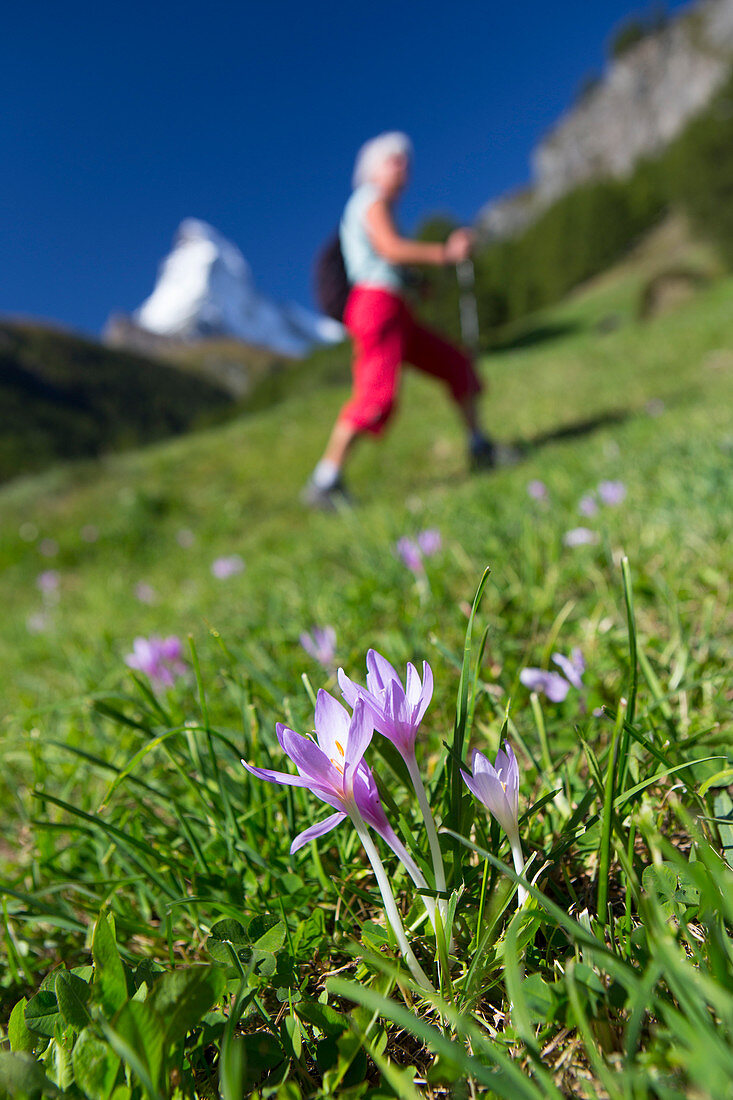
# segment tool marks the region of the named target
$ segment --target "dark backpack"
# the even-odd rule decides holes
[[[326,243],[317,255],[314,267],[314,286],[316,302],[323,313],[339,322],[343,322],[344,311],[351,288],[346,272],[338,232],[336,232]]]

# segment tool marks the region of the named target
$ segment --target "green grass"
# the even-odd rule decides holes
[[[578,293],[484,363],[486,420],[501,438],[527,447],[522,464],[482,477],[467,475],[460,431],[443,396],[426,380],[407,375],[399,415],[384,443],[358,450],[349,481],[360,507],[337,517],[304,512],[296,498],[347,390],[332,380],[242,420],[146,449],[13,482],[0,492],[3,623],[0,634],[6,716],[1,727],[3,941],[8,962],[0,977],[0,1022],[24,994],[9,1028],[16,1060],[0,1052],[0,1087],[39,1095],[38,1067],[23,1051],[43,1052],[46,1075],[71,1096],[217,1095],[337,1096],[500,1096],[725,1097],[730,1082],[733,999],[731,828],[727,621],[731,587],[733,279],[719,279],[674,313],[640,325],[635,314],[648,259],[640,258]],[[442,834],[449,881],[458,888],[452,959],[438,966],[428,924],[419,923],[411,939],[421,962],[443,990],[430,1004],[415,993],[384,926],[374,879],[348,823],[291,858],[289,841],[317,815],[314,796],[265,784],[244,773],[238,758],[282,769],[275,721],[307,733],[314,721],[307,687],[339,689],[298,645],[300,631],[328,622],[337,630],[337,661],[358,680],[370,645],[399,666],[426,658],[435,672],[435,694],[421,731],[418,755]],[[521,764],[520,811],[533,898],[517,912],[506,840],[462,789],[448,782],[450,756],[464,738],[493,757],[503,735],[513,743]],[[191,635],[190,674],[158,697],[123,665],[136,634]],[[384,739],[375,737],[368,754],[396,829],[431,874],[419,813]],[[518,672],[575,646],[586,655],[585,689],[560,704],[530,699]],[[395,541],[427,527],[439,527],[444,545],[417,582],[393,553]],[[576,505],[602,478],[623,480],[627,499],[586,521]],[[486,565],[491,569],[477,613],[462,682],[469,687],[455,722],[468,608]],[[389,870],[409,926],[422,905],[392,859]],[[245,559],[245,572],[220,582],[209,571],[214,557],[233,552]],[[58,599],[45,607],[35,578],[48,567],[59,572]],[[564,532],[582,523],[597,532],[596,545],[564,546]],[[536,477],[548,484],[547,506],[529,500],[526,483]],[[622,573],[622,556],[629,560],[632,643]],[[145,606],[133,594],[140,581],[152,586],[157,602]],[[27,617],[43,610],[47,629],[30,634]],[[92,1076],[91,1061],[108,1071],[105,1085]],[[176,539],[183,528],[196,538],[186,549]],[[102,909],[114,915],[117,951]],[[618,322],[611,332],[597,326],[612,313]]]

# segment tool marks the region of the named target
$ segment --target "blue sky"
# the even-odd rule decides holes
[[[645,8],[625,0],[558,0],[556,4],[462,0],[389,0],[229,2],[61,3],[31,1],[5,11],[0,52],[1,136],[4,165],[0,181],[0,314],[32,314],[95,334],[112,310],[131,311],[148,295],[179,220],[188,215],[206,219],[238,244],[251,264],[259,288],[275,297],[310,303],[310,270],[313,254],[336,224],[348,192],[354,153],[363,140],[385,129],[401,128],[412,136],[417,151],[412,184],[401,205],[401,222],[410,230],[422,216],[440,209],[470,222],[485,201],[528,180],[530,149],[572,101],[586,73],[603,71],[609,35],[622,19]]]

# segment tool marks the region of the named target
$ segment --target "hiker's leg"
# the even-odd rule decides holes
[[[420,370],[443,382],[448,389],[466,428],[468,443],[469,460],[472,466],[491,467],[495,460],[494,444],[482,428],[479,406],[479,397],[483,387],[470,358],[465,352],[429,328],[413,320],[406,352],[406,361]]]
[[[383,430],[394,408],[405,341],[404,308],[398,298],[388,292],[355,288],[350,295],[344,320],[354,341],[353,378],[352,395],[340,412],[323,455],[313,473],[310,484],[316,492],[310,494],[326,493],[339,485],[343,466],[357,438],[365,433],[377,435]]]
[[[345,319],[354,341],[353,384],[352,396],[339,413],[339,420],[352,425],[357,431],[380,435],[394,410],[399,383],[401,366],[404,358],[409,316],[399,297],[387,291],[367,288],[356,288],[350,297]]]

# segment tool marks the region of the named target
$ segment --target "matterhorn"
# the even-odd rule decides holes
[[[338,342],[344,338],[344,330],[338,323],[295,304],[278,304],[256,289],[250,268],[238,247],[201,219],[187,218],[180,225],[175,235],[173,249],[161,263],[153,292],[132,315],[131,323],[139,332],[167,340],[190,342],[218,338],[233,339],[286,356],[301,357],[318,344]]]

